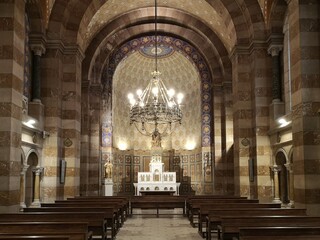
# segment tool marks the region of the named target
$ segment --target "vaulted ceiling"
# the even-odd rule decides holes
[[[28,0],[27,5],[29,11],[34,18],[30,20],[33,31],[37,32],[46,31],[48,40],[62,40],[65,45],[71,44],[78,45],[85,55],[83,63],[82,77],[87,80],[94,81],[100,81],[92,75],[93,70],[101,72],[97,76],[101,76],[111,54],[127,42],[133,39],[144,35],[149,36],[154,35],[155,5],[155,0],[46,0],[46,11],[40,16],[34,10],[35,1]],[[163,35],[172,36],[192,44],[208,63],[212,77],[216,82],[231,81],[231,64],[229,55],[236,46],[247,46],[254,40],[260,41],[265,40],[268,34],[268,25],[266,21],[268,13],[265,9],[270,9],[272,4],[277,5],[285,0],[194,0],[158,0],[158,31]]]

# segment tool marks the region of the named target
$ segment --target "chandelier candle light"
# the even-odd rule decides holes
[[[161,73],[158,70],[158,58],[157,25],[157,1],[155,0],[155,71],[151,72],[152,78],[147,86],[143,91],[140,89],[136,91],[136,96],[131,93],[128,94],[128,98],[130,103],[130,124],[134,124],[141,134],[154,137],[157,136],[161,139],[159,135],[164,136],[173,132],[173,124],[177,123],[181,124],[182,116],[181,105],[183,97],[182,93],[175,94],[174,89],[167,89],[160,77]]]

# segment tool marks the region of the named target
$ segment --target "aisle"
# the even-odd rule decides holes
[[[120,230],[116,238],[118,240],[198,240],[202,239],[197,232],[197,228],[192,228],[187,218],[180,215],[175,216],[169,215],[161,216],[158,218],[151,216],[135,215],[131,218],[128,218],[124,225]]]

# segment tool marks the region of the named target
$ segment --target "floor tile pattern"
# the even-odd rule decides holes
[[[160,215],[158,219],[154,214],[156,212],[153,210],[137,210],[132,217],[127,220],[117,235],[117,240],[198,240],[202,239],[198,233],[196,228],[192,228],[187,218],[182,216],[179,212],[175,211],[165,210],[160,210]],[[172,215],[172,213],[176,214],[178,215]]]

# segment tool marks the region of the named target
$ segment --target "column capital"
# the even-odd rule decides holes
[[[37,167],[33,169],[32,168],[32,172],[33,172],[37,175],[39,175],[43,172],[44,168],[42,167]]]
[[[271,171],[274,171],[272,172],[277,173],[281,171],[281,170],[280,166],[276,165],[272,165],[274,166],[270,166]]]
[[[268,48],[268,52],[272,57],[274,56],[278,56],[280,52],[281,50],[282,52],[283,46],[284,45],[270,45]]]
[[[46,49],[45,49],[44,45],[40,44],[31,44],[31,49],[35,55],[40,56],[44,54]]]
[[[289,172],[292,173],[293,171],[293,164],[291,163],[288,163],[284,164],[284,165]]]
[[[25,164],[21,166],[21,174],[25,174],[30,165],[27,165]]]

